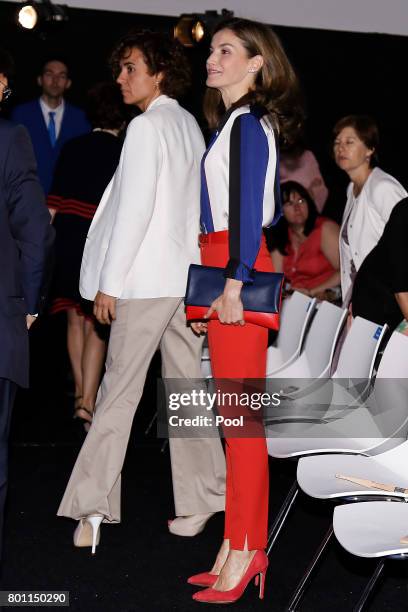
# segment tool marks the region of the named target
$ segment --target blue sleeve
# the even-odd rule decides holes
[[[239,280],[245,283],[252,283],[252,270],[260,247],[262,232],[264,190],[269,157],[269,149],[266,135],[258,119],[249,112],[238,116],[231,128],[229,166],[229,260],[225,270],[225,277]]]
[[[50,224],[50,216],[44,202],[44,195],[36,173],[36,164],[29,136],[25,128],[21,126],[17,126],[11,141],[4,172],[7,208],[8,208],[11,231],[20,251],[20,268],[24,295],[29,313],[33,314],[37,312],[40,306],[40,292],[43,286],[46,259],[52,244],[54,236],[54,230]]]
[[[17,124],[25,124],[25,118],[24,113],[21,112],[21,110],[19,106],[18,106],[14,108],[14,109],[11,113],[10,117],[11,121],[12,121]]]

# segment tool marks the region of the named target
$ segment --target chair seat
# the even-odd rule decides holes
[[[266,429],[269,454],[277,458],[297,457],[311,454],[345,452],[364,454],[384,442],[384,436],[378,429],[367,411],[362,415],[363,409],[357,408],[349,417],[325,424],[320,423],[304,425],[300,422],[268,425]],[[361,432],[365,433],[364,437],[352,437]]]
[[[335,478],[336,473],[353,477],[366,479],[385,484],[392,484],[399,487],[408,488],[408,472],[405,465],[401,465],[401,472],[396,472],[381,464],[381,454],[377,458],[356,455],[332,454],[334,455],[313,456],[301,458],[298,464],[297,473],[297,478],[300,488],[309,496],[322,499],[333,499],[357,495],[384,496],[408,500],[408,495],[401,493],[389,493],[379,489],[363,487],[346,480]]]
[[[408,534],[408,504],[373,501],[339,506],[334,509],[333,526],[335,535],[342,547],[350,553],[359,557],[374,558],[408,554],[408,544],[401,544],[400,539]]]
[[[328,438],[318,439],[313,437],[309,438],[276,438],[270,437],[271,433],[266,429],[268,452],[270,456],[277,458],[296,458],[316,454],[340,453],[361,454],[368,454],[371,449],[384,442],[384,438],[370,439],[363,438],[357,439],[333,438]]]

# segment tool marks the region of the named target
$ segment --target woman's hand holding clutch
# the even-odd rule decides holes
[[[240,294],[243,282],[232,279],[227,279],[225,285],[224,292],[217,298],[213,301],[210,307],[204,316],[205,319],[209,319],[215,310],[218,314],[218,319],[222,324],[245,325],[243,310],[243,306]],[[191,322],[192,331],[199,334],[208,332],[208,323],[201,321]]]
[[[204,318],[210,318],[211,315],[215,310],[218,314],[218,318],[221,323],[228,324],[243,325],[245,324],[243,312],[243,306],[240,294],[243,282],[233,279],[227,279],[226,282],[223,294],[214,300]]]

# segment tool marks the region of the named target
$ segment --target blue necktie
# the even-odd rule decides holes
[[[49,113],[49,117],[48,130],[51,146],[54,147],[56,143],[57,138],[56,133],[55,116],[55,112],[50,111]]]

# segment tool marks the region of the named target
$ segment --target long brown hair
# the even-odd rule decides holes
[[[276,34],[267,25],[249,20],[237,18],[231,18],[220,23],[215,29],[214,34],[225,29],[232,31],[241,41],[247,52],[249,58],[260,54],[264,60],[262,68],[258,71],[255,82],[255,88],[233,105],[237,107],[247,104],[259,104],[267,109],[274,127],[278,130],[282,143],[289,144],[294,142],[301,128],[304,117],[301,95],[297,77]],[[225,107],[220,92],[216,89],[208,88],[205,95],[204,104],[204,113],[211,129],[216,127],[225,111]]]

